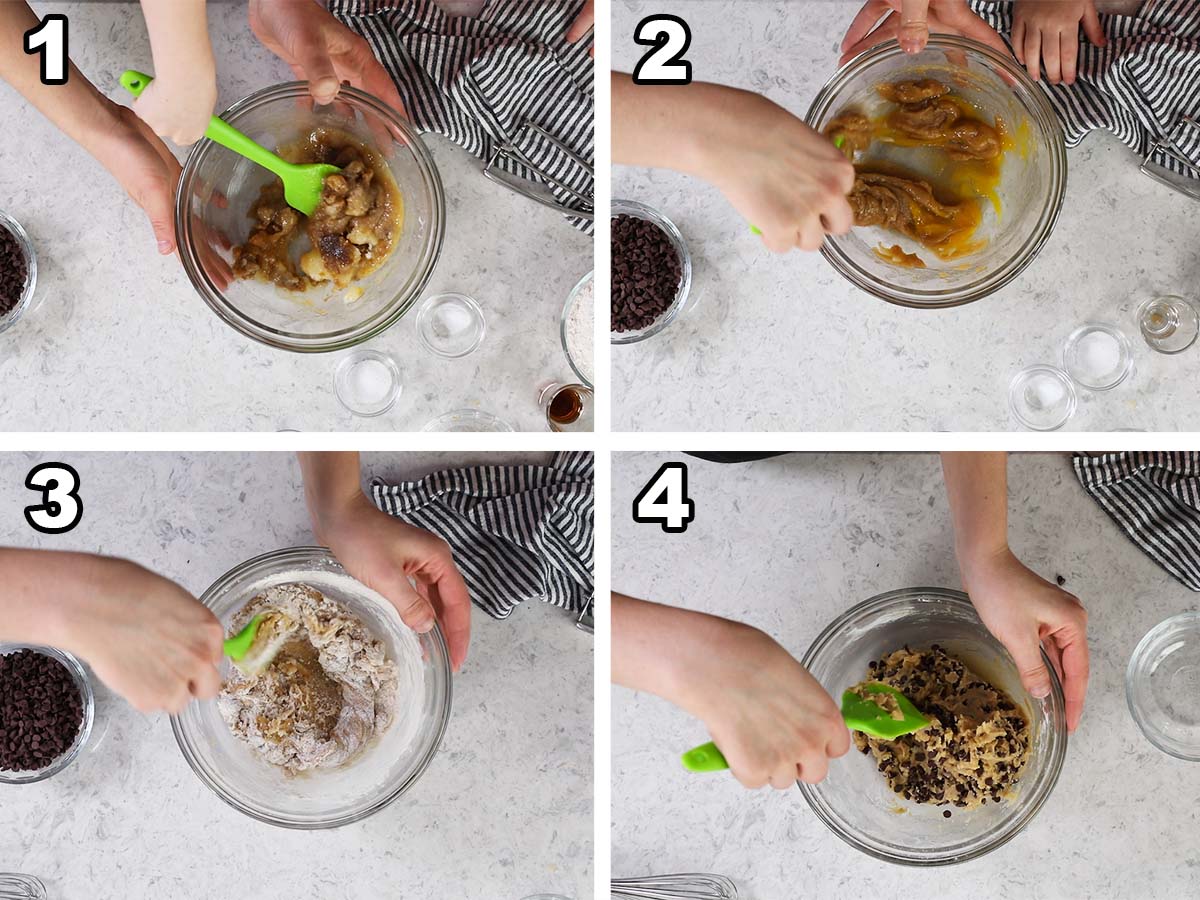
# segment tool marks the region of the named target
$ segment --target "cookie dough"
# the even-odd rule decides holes
[[[280,619],[292,622],[292,636],[268,667],[258,675],[249,676],[234,668],[218,696],[218,710],[232,732],[262,758],[291,776],[311,769],[339,767],[352,760],[374,736],[386,730],[397,715],[397,667],[387,658],[383,643],[374,637],[365,624],[342,605],[305,583],[274,586],[250,601],[231,622],[231,633],[235,633],[257,613],[281,612]]]
[[[1004,692],[990,684],[935,644],[928,650],[912,650],[906,647],[869,664],[869,679],[850,689],[860,696],[876,701],[881,695],[862,691],[863,685],[879,682],[898,688],[932,723],[926,729],[888,741],[853,732],[854,745],[864,754],[872,754],[891,789],[909,801],[934,805],[970,808],[1003,800],[1017,783],[1029,753],[1030,729],[1025,715]]]

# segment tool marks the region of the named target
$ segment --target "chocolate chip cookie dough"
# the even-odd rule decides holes
[[[347,608],[306,584],[286,584],[273,587],[249,601],[230,625],[234,634],[256,614],[274,612],[290,624],[291,637],[264,672],[250,676],[234,668],[218,697],[218,709],[232,732],[267,762],[292,775],[312,769],[337,767],[353,759],[374,736],[386,730],[396,716],[398,679],[396,665],[386,657],[384,646]]]
[[[874,701],[881,695],[861,691],[864,684],[879,682],[899,689],[932,723],[926,729],[888,741],[853,732],[854,745],[863,753],[873,754],[891,789],[909,801],[940,806],[971,808],[1003,799],[1017,782],[1029,754],[1030,732],[1026,716],[1003,691],[989,684],[935,644],[928,650],[912,650],[907,647],[869,664],[869,679],[850,690]]]

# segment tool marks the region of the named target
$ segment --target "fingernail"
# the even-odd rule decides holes
[[[430,619],[413,626],[413,630],[421,634],[430,632],[434,626],[434,620]]]
[[[1048,684],[1039,684],[1034,686],[1030,690],[1030,692],[1035,698],[1040,699],[1044,698],[1050,694],[1050,688]]]
[[[173,246],[171,241],[167,240],[158,240],[157,245],[160,254],[166,255],[172,252]]]

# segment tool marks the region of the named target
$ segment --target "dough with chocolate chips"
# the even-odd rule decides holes
[[[1004,799],[1016,784],[1029,753],[1031,729],[1024,714],[1003,691],[988,683],[935,644],[928,650],[901,649],[869,665],[869,679],[850,690],[873,701],[880,695],[862,691],[864,684],[883,683],[901,690],[921,712],[934,721],[926,729],[888,741],[871,737],[857,731],[852,735],[858,750],[872,754],[890,787],[905,799],[924,804],[970,808]]]

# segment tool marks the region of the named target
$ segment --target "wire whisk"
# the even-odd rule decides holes
[[[613,879],[611,883],[611,896],[620,900],[737,900],[738,892],[733,882],[724,876],[705,873],[683,873],[636,878]]]
[[[0,873],[0,900],[48,900],[45,886],[38,878],[18,873]]]

